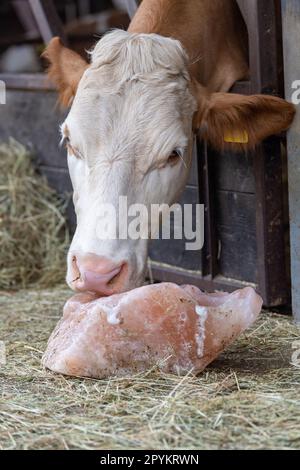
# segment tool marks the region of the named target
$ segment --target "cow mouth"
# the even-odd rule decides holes
[[[108,287],[112,289],[114,293],[117,292],[115,291],[120,292],[124,290],[124,285],[123,287],[124,282],[124,278],[128,277],[127,276],[128,268],[127,263],[123,263],[120,267],[119,271],[108,283]]]

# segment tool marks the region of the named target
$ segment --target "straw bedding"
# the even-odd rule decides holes
[[[36,173],[31,156],[23,146],[11,138],[10,143],[0,143],[0,288],[12,288],[25,287],[35,283],[49,287],[63,281],[65,273],[65,267],[61,261],[64,257],[68,245],[69,237],[64,215],[67,199],[59,199],[54,190],[49,187],[45,179]]]
[[[191,373],[184,377],[159,374],[155,369],[145,374],[122,379],[96,380],[67,378],[42,370],[40,360],[48,337],[61,314],[63,304],[71,293],[62,287],[50,290],[22,290],[16,293],[2,292],[0,299],[0,339],[6,343],[7,365],[0,367],[0,446],[4,449],[174,449],[263,449],[300,449],[300,367],[292,364],[292,344],[299,339],[299,331],[290,318],[274,314],[263,314],[259,322],[197,378]]]

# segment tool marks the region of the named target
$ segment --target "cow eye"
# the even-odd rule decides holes
[[[172,166],[177,164],[178,163],[181,158],[182,160],[182,155],[180,151],[176,149],[174,149],[172,153],[169,155],[168,160],[168,164]]]

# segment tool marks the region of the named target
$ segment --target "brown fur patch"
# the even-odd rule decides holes
[[[200,84],[196,89],[196,94],[198,102],[198,111],[195,115],[194,120],[194,128],[199,130],[201,137],[206,140],[214,147],[222,151],[229,148],[237,151],[253,149],[258,144],[266,138],[272,135],[277,134],[288,129],[292,123],[296,112],[294,105],[284,100],[277,97],[265,95],[255,95],[249,96],[226,93],[215,93],[209,94]],[[232,143],[226,142],[226,136],[241,134],[244,136],[245,132],[248,136],[248,143]]]
[[[80,80],[84,72],[89,65],[81,56],[63,45],[58,37],[54,37],[51,41],[41,56],[49,62],[48,75],[50,79],[57,87],[59,94],[59,103],[64,106],[69,106],[76,92]]]

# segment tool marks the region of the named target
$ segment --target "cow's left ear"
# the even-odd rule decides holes
[[[250,95],[250,96],[228,93],[210,93],[205,89],[199,85],[196,89],[196,96],[198,103],[198,110],[194,117],[194,128],[199,130],[201,137],[206,140],[214,147],[220,150],[228,148],[239,151],[253,148],[259,143],[269,136],[279,133],[288,129],[292,123],[296,111],[294,105],[282,99],[273,96],[265,95]]]
[[[49,63],[48,71],[48,75],[50,79],[57,87],[59,94],[59,102],[64,106],[69,106],[76,92],[80,80],[84,72],[89,65],[80,55],[63,45],[58,37],[54,37],[49,43],[42,55]]]

